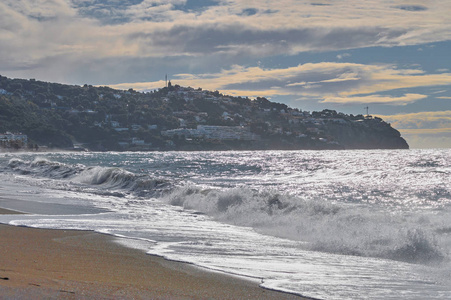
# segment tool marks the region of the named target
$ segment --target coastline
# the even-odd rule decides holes
[[[261,288],[255,282],[232,276],[202,269],[185,263],[169,261],[157,256],[148,255],[142,251],[125,247],[114,242],[115,237],[88,231],[39,229],[0,224],[0,239],[2,243],[0,250],[0,295],[7,298],[24,299],[31,297],[35,299],[183,299],[308,299],[295,295]],[[0,214],[19,213],[6,209],[0,209]]]

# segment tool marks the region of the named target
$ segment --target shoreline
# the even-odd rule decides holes
[[[161,257],[147,254],[143,251],[126,247],[115,242],[119,238],[90,231],[41,229],[0,224],[0,239],[2,243],[0,250],[0,295],[10,298],[23,299],[31,297],[35,299],[132,299],[309,299],[296,295],[262,288],[255,282],[227,274],[205,270],[186,263],[170,261]],[[0,214],[20,213],[11,210],[0,208]]]
[[[24,214],[23,212],[7,209],[0,207],[0,215],[3,214]],[[3,225],[1,222],[0,225]]]

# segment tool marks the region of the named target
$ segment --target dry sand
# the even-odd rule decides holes
[[[87,231],[47,230],[0,225],[0,299],[7,299],[301,299],[301,297],[260,288],[256,283],[235,277],[213,272],[209,272],[188,264],[168,261],[160,257],[148,255],[141,251],[124,247],[114,242],[114,237]],[[8,210],[0,209],[0,213],[14,213]]]

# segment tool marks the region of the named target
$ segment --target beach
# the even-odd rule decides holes
[[[0,225],[0,298],[5,299],[203,299],[302,299],[298,296],[260,288],[257,283],[215,272],[210,272],[188,264],[170,261],[157,256],[147,255],[142,251],[124,247],[114,242],[115,237],[88,231],[38,229],[5,225]],[[0,209],[1,214],[17,213],[4,209]]]

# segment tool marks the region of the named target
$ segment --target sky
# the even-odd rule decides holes
[[[412,148],[451,148],[451,0],[281,0],[277,1],[225,0],[128,0],[1,0],[0,5],[0,76],[82,85],[86,84],[147,91],[164,87],[166,73],[173,84],[215,91],[230,95],[254,98],[259,96],[303,110],[312,111],[331,109],[348,114],[365,114],[367,106],[371,115],[381,117],[399,131]]]

